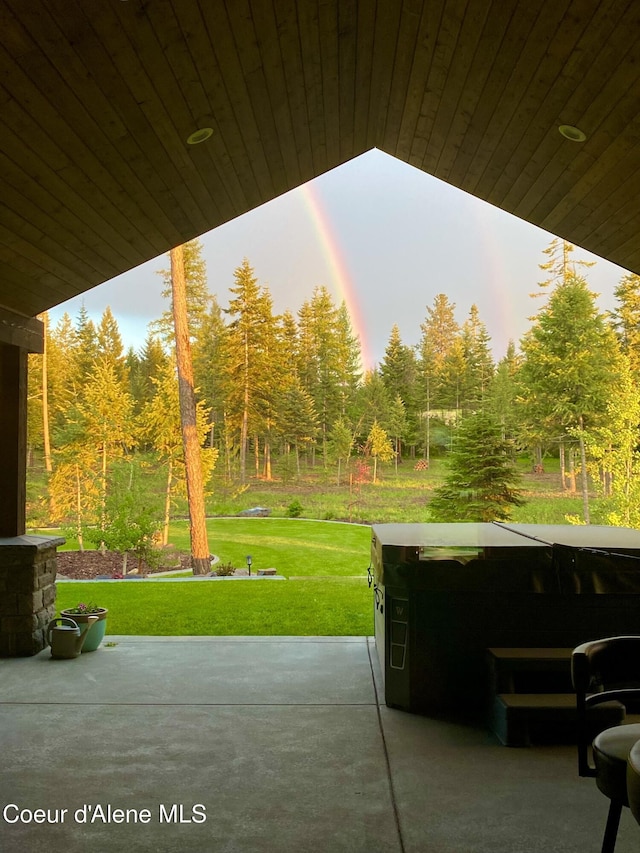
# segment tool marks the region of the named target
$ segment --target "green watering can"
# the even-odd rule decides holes
[[[96,622],[100,620],[98,616],[88,616],[86,628],[83,632],[74,620],[67,617],[62,617],[52,620],[47,627],[46,638],[51,648],[51,657],[59,659],[72,659],[79,656],[90,628]]]

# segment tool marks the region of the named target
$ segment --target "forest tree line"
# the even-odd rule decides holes
[[[572,260],[572,246],[556,239],[546,251],[545,276],[530,328],[517,347],[512,341],[502,359],[494,361],[489,334],[474,304],[460,323],[454,305],[442,292],[427,306],[417,347],[406,345],[394,324],[381,363],[374,370],[362,371],[359,345],[345,304],[336,305],[326,287],[319,286],[298,311],[275,315],[269,288],[260,284],[246,258],[235,271],[226,309],[210,294],[200,242],[193,241],[184,247],[190,336],[198,402],[198,424],[206,480],[215,467],[228,480],[244,485],[250,477],[300,478],[307,466],[331,468],[340,482],[356,459],[368,461],[375,482],[379,462],[425,459],[450,449],[458,425],[475,412],[491,414],[503,438],[519,451],[528,450],[537,469],[548,452],[560,457],[562,489],[583,489],[585,522],[590,520],[586,471],[608,501],[607,523],[640,525],[637,448],[640,419],[640,277],[626,274],[616,289],[617,310],[607,315],[599,312],[582,264]],[[52,523],[72,520],[77,531],[99,524],[123,502],[135,502],[140,469],[149,464],[165,472],[165,539],[172,500],[185,487],[171,309],[151,324],[142,348],[124,350],[116,319],[108,307],[96,325],[83,307],[75,321],[65,314],[53,328],[45,319],[46,355],[30,357],[29,440],[31,451],[44,455],[49,488],[42,511]],[[170,298],[170,272],[166,272],[166,296]]]

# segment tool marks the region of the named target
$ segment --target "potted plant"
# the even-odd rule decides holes
[[[87,636],[82,647],[82,653],[96,650],[104,638],[106,630],[106,621],[108,609],[100,607],[94,603],[84,603],[80,602],[74,607],[62,610],[60,616],[72,619],[79,625],[81,631],[88,630]],[[97,616],[99,621],[89,626],[88,618],[90,616]]]

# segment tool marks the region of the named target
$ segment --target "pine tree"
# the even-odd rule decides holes
[[[95,365],[99,352],[96,328],[83,303],[79,312],[74,333],[74,348],[75,354],[73,362],[73,378],[76,388],[76,393],[81,393],[81,389]]]
[[[461,355],[459,337],[459,326],[454,317],[455,304],[451,304],[445,294],[437,294],[432,307],[427,307],[427,316],[421,327],[422,336],[419,345],[419,355],[418,401],[421,409],[424,428],[424,456],[429,462],[431,438],[431,422],[434,411],[450,409],[452,398],[454,405],[459,396],[456,392],[457,379],[455,371],[459,369]]]
[[[465,347],[462,337],[458,336],[454,340],[444,360],[440,377],[440,388],[439,392],[442,420],[451,419],[452,415],[455,422],[459,420],[463,407],[467,367]]]
[[[278,428],[283,440],[285,457],[289,456],[292,444],[295,451],[295,458],[297,477],[301,477],[300,462],[300,451],[310,447],[315,441],[318,434],[318,419],[313,400],[297,377],[292,377],[279,395],[277,406],[277,418]]]
[[[87,380],[82,401],[78,407],[81,416],[85,439],[85,444],[92,446],[99,462],[97,471],[98,477],[100,502],[99,523],[100,529],[104,531],[109,466],[114,460],[120,458],[132,442],[133,424],[132,420],[133,402],[123,383],[117,374],[115,365],[103,357],[98,360]]]
[[[96,358],[112,364],[118,378],[124,382],[128,380],[125,359],[122,341],[117,322],[108,305],[104,311],[96,331]]]
[[[388,426],[392,401],[380,374],[378,370],[370,370],[365,374],[364,381],[358,391],[357,410],[358,418],[355,432],[360,441],[366,441],[366,437],[376,421],[384,427]]]
[[[150,379],[156,392],[145,404],[138,421],[138,429],[142,439],[156,451],[166,468],[164,515],[162,539],[163,546],[168,543],[168,532],[173,498],[177,494],[187,496],[186,472],[183,445],[176,363],[170,359],[166,359],[158,374]],[[205,489],[218,457],[218,449],[204,446],[207,433],[210,427],[209,412],[203,401],[196,403],[196,429],[199,447],[203,482]]]
[[[197,399],[205,402],[209,409],[211,421],[209,435],[209,444],[213,447],[216,442],[214,434],[214,426],[223,424],[226,405],[225,373],[227,369],[226,328],[221,308],[216,298],[212,297],[209,311],[200,326],[193,347],[193,364]]]
[[[380,367],[380,373],[391,400],[398,398],[402,401],[404,411],[405,423],[402,434],[403,439],[414,446],[411,451],[415,450],[415,443],[417,439],[419,422],[417,400],[417,381],[418,367],[414,349],[402,343],[398,327],[394,324]]]
[[[502,428],[502,438],[514,441],[519,433],[519,422],[517,408],[518,387],[517,376],[519,365],[519,361],[513,341],[509,341],[506,354],[498,363],[488,388],[486,410],[500,421]]]
[[[636,382],[640,382],[640,276],[629,273],[621,279],[614,292],[619,305],[613,313],[614,327],[618,335],[622,350],[628,357],[631,370]]]
[[[396,394],[395,399],[391,401],[388,418],[388,430],[390,435],[393,440],[394,450],[394,458],[396,475],[398,470],[398,463],[402,454],[402,442],[406,433],[407,425],[407,418],[405,406],[403,401],[399,394]]]
[[[354,443],[354,437],[353,432],[349,425],[344,418],[339,418],[333,425],[329,437],[328,448],[330,458],[334,460],[337,464],[337,486],[341,485],[342,463],[347,464],[352,452]]]
[[[201,327],[208,313],[212,297],[208,287],[206,263],[203,257],[203,245],[197,238],[182,245],[182,251],[185,279],[186,312],[190,343],[192,347],[199,336]],[[171,268],[159,271],[163,281],[162,296],[170,301],[170,305],[160,318],[150,324],[150,331],[166,344],[173,345],[175,332],[173,315],[172,272]]]
[[[48,348],[48,384],[50,419],[52,439],[52,447],[56,446],[56,435],[64,426],[69,408],[77,395],[77,389],[75,380],[76,372],[75,362],[76,356],[75,344],[76,340],[75,328],[69,315],[65,312],[54,328],[49,329]]]
[[[565,431],[576,440],[580,449],[584,521],[589,524],[589,504],[586,457],[588,432],[602,424],[616,379],[615,368],[618,347],[614,333],[602,314],[597,311],[594,294],[590,292],[584,279],[573,277],[557,285],[546,304],[537,315],[534,325],[525,336],[521,344],[524,359],[520,374],[523,391],[523,410],[529,421],[556,435]]]
[[[232,318],[226,332],[227,360],[226,367],[228,418],[234,425],[238,440],[241,482],[245,484],[247,473],[247,455],[250,436],[269,430],[278,378],[274,376],[274,366],[278,361],[272,357],[276,348],[276,321],[273,315],[271,297],[268,291],[260,285],[248,260],[244,260],[234,273],[235,284],[230,288],[233,297],[226,312]]]
[[[640,398],[637,392],[637,385],[630,366],[628,355],[621,352],[614,366],[617,378],[607,405],[606,415],[600,427],[593,429],[588,436],[589,453],[592,460],[592,477],[604,498],[604,524],[640,527],[640,454],[638,450],[638,425],[640,421]]]
[[[463,355],[462,400],[462,407],[465,412],[470,413],[483,408],[488,390],[495,370],[490,348],[490,338],[484,324],[480,319],[478,308],[474,303],[470,310],[469,316],[463,325],[461,338]]]
[[[359,343],[352,330],[348,312],[344,303],[337,309],[326,287],[316,287],[311,300],[303,304],[298,314],[299,321],[298,344],[298,373],[305,389],[312,396],[319,419],[320,441],[324,458],[326,463],[327,443],[331,424],[339,417],[346,414],[354,400],[360,379],[360,354]]]
[[[428,508],[430,521],[439,522],[488,522],[496,520],[509,520],[512,507],[522,505],[523,501],[517,487],[519,479],[512,455],[512,446],[502,438],[502,428],[499,422],[488,413],[480,412],[463,419],[454,434],[453,449],[448,461],[449,471],[442,486],[436,489]]]

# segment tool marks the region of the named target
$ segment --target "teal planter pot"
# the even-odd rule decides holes
[[[82,614],[75,613],[70,610],[61,610],[61,616],[73,619],[78,625],[81,631],[88,631],[87,636],[82,647],[82,653],[94,651],[99,647],[104,637],[106,632],[108,609],[101,608],[95,612]],[[89,627],[88,620],[88,616],[98,616],[98,621]]]

